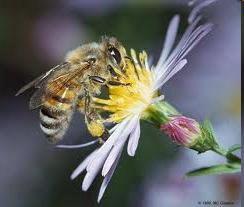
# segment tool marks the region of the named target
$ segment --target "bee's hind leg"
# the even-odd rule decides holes
[[[101,144],[107,140],[109,136],[109,132],[108,131],[104,125],[103,120],[100,114],[94,110],[93,110],[88,114],[86,116],[86,123],[88,130],[93,137],[97,137],[99,140],[99,141]]]
[[[85,94],[85,104],[84,108],[85,118],[85,122],[87,126],[87,128],[89,132],[93,137],[97,137],[98,138],[100,143],[102,144],[105,140],[106,141],[109,136],[109,132],[108,131],[105,127],[103,121],[103,119],[96,109],[90,107],[90,97],[88,91],[86,91]]]

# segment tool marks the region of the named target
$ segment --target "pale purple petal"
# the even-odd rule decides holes
[[[88,172],[93,170],[98,164],[99,163],[106,158],[111,149],[117,140],[121,135],[121,134],[126,132],[127,128],[126,127],[130,121],[130,117],[128,117],[120,123],[119,123],[117,128],[116,129],[107,140],[101,147],[98,151],[97,154],[96,158],[88,165],[87,170]]]
[[[183,48],[185,44],[189,38],[189,37],[193,32],[195,28],[201,19],[201,17],[197,17],[192,24],[190,24],[184,33],[181,39],[175,48],[172,52],[168,59],[167,59],[163,65],[158,65],[158,63],[156,67],[163,67],[161,68],[167,67],[167,64],[168,66],[170,62],[176,58],[178,53],[182,50],[182,46]]]
[[[163,80],[163,84],[161,84],[161,86],[166,82],[176,73],[174,68],[178,66],[178,65],[182,59],[183,58],[198,44],[201,39],[209,33],[212,29],[212,24],[207,24],[201,26],[193,32],[191,36],[186,43],[182,49],[178,54],[178,55],[174,61],[170,64],[165,74],[162,75],[161,80],[161,82],[163,78],[164,79],[166,80]],[[179,70],[179,68],[178,68],[177,69],[177,73]],[[180,68],[181,70],[183,67]],[[175,60],[175,64],[174,62]]]
[[[184,67],[184,66],[187,62],[184,58],[194,47],[199,41],[211,31],[213,25],[212,24],[208,24],[200,25],[199,27],[195,28],[197,24],[200,20],[200,16],[194,20],[194,21],[187,29],[180,41],[169,57],[165,62],[164,64],[160,63],[161,64],[157,64],[155,72],[158,72],[154,74],[155,79],[154,90],[156,90],[162,86],[164,84],[174,75]]]
[[[87,191],[87,190],[91,185],[97,175],[101,169],[104,163],[106,158],[108,155],[110,151],[110,150],[101,156],[100,156],[98,152],[98,150],[95,154],[93,158],[94,159],[91,159],[86,168],[87,171],[87,172],[83,181],[82,185],[82,189],[83,191]],[[88,170],[87,169],[89,167],[89,166],[93,166]]]
[[[170,22],[168,27],[164,44],[161,55],[160,56],[158,63],[159,65],[163,64],[166,59],[168,56],[172,48],[175,41],[175,39],[177,34],[179,22],[179,18],[180,19],[178,15],[175,15]]]
[[[202,2],[195,6],[192,10],[188,18],[188,22],[191,23],[195,20],[196,17],[204,7],[206,7],[211,4],[215,2],[216,1],[218,0],[202,0]],[[193,1],[188,4],[191,6],[198,2],[199,1]]]
[[[136,125],[135,129],[134,130],[130,135],[129,142],[128,141],[127,151],[130,156],[134,156],[137,148],[140,136],[140,119],[138,119]]]
[[[114,145],[106,160],[102,170],[102,175],[105,176],[108,172],[112,165],[116,159],[120,150],[122,149],[127,139],[130,134],[131,133],[132,133],[134,128],[135,128],[138,121],[137,120],[139,119],[138,116],[133,116],[127,126],[125,131],[123,131],[116,143]]]
[[[123,134],[125,135],[121,136],[119,142],[116,143],[118,144],[114,146],[108,156],[103,166],[102,172],[102,176],[104,176],[108,173],[110,169],[117,157],[120,151],[122,150],[125,143],[127,139],[128,135],[126,134],[127,135]]]
[[[88,189],[91,185],[94,180],[101,169],[103,163],[101,162],[96,166],[97,167],[92,170],[94,171],[91,171],[87,172],[83,181],[82,185],[82,189],[83,191],[87,191]]]
[[[111,179],[116,168],[122,152],[122,149],[121,149],[117,156],[115,161],[109,171],[106,175],[104,179],[100,188],[100,189],[97,202],[99,203],[102,198],[107,187]]]
[[[205,24],[200,26],[194,30],[194,32],[190,35],[185,44],[182,48],[178,55],[177,59],[181,59],[185,57],[188,53],[191,49],[192,50],[195,45],[199,43],[198,42],[212,30],[213,26],[213,24],[212,24],[208,23],[210,24]]]
[[[156,85],[155,84],[155,89],[157,89],[159,88],[163,85],[172,77],[178,72],[187,64],[187,60],[185,59],[184,59],[180,61],[170,72],[166,77],[164,77],[158,81]]]
[[[81,163],[73,172],[70,177],[72,180],[76,178],[79,174],[85,170],[88,164],[93,158],[95,154],[95,152],[98,150],[96,150],[94,151],[83,160],[83,162],[81,162]]]
[[[172,65],[174,65],[179,61],[178,59],[179,55],[184,47],[189,41],[189,39],[199,21],[200,21],[200,17],[198,17],[192,24],[188,26],[181,39],[175,48],[172,52],[170,56],[166,59],[164,63],[158,63],[155,68],[153,72],[154,72],[155,85],[159,85],[159,81],[161,81],[163,76],[164,76],[168,73],[171,68],[172,70]],[[157,89],[159,89],[154,87],[156,91]]]
[[[82,184],[82,190],[85,191],[88,189],[101,169],[105,161],[109,154],[111,149],[116,141],[119,137],[119,136],[122,132],[122,130],[127,131],[125,130],[124,130],[126,125],[129,123],[130,119],[130,117],[127,118],[120,123],[119,123],[117,128],[116,129],[111,135],[108,139],[95,153],[93,157],[89,162],[86,168],[87,172]]]
[[[190,51],[199,43],[201,39],[207,35],[212,29],[213,28],[213,24],[207,24],[201,29],[203,29],[199,35],[194,40],[184,52],[185,53],[181,54],[181,58],[184,58],[189,52]]]
[[[74,145],[56,145],[57,148],[72,149],[74,149],[86,147],[94,144],[98,142],[99,140],[98,139],[96,140],[82,144]]]

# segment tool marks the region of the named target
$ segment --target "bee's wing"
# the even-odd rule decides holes
[[[29,109],[32,110],[37,108],[41,106],[42,105],[44,100],[43,101],[43,96],[45,93],[45,88],[41,87],[42,88],[37,89],[31,97],[30,100],[29,105]]]
[[[44,74],[43,74],[32,81],[21,88],[16,94],[16,96],[20,95],[21,94],[27,90],[33,87],[35,88],[39,88],[42,86],[40,86],[44,81],[48,79],[52,73],[53,72],[56,70],[63,68],[63,67],[68,65],[70,63],[65,62],[65,63],[58,65],[54,67],[48,71]]]
[[[37,91],[31,96],[29,107],[31,109],[35,109],[42,105],[44,100],[43,94],[44,95],[53,96],[58,94],[58,93],[62,92],[63,89],[66,88],[72,87],[74,91],[75,89],[79,90],[80,86],[81,85],[76,85],[75,87],[72,83],[73,80],[77,78],[77,79],[80,78],[83,73],[83,71],[88,69],[89,65],[90,64],[84,63],[85,64],[78,66],[80,67],[70,67],[71,65],[69,64],[65,66],[66,67],[64,71],[60,73],[55,77],[52,76],[45,81],[40,85],[39,83]],[[65,68],[63,67],[62,67],[63,70]],[[46,93],[48,90],[48,94]]]

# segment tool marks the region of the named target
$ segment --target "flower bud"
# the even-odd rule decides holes
[[[201,131],[199,123],[195,120],[190,118],[188,118],[182,115],[174,115],[176,116],[171,116],[168,122],[160,125],[160,129],[166,134],[176,143],[187,147],[191,147],[195,142],[197,138],[201,136]]]

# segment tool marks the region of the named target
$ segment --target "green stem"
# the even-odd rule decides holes
[[[232,153],[228,153],[226,150],[219,146],[216,146],[212,148],[212,152],[213,151],[218,154],[224,157],[229,161],[232,162],[236,162],[241,163],[241,159],[237,156]]]
[[[227,151],[221,147],[219,146],[215,146],[212,148],[212,152],[213,151],[218,154],[224,157],[226,157],[227,153]]]
[[[232,162],[242,163],[241,162],[241,161],[240,157],[237,156],[232,153],[228,153],[226,157],[227,159],[228,160]]]

